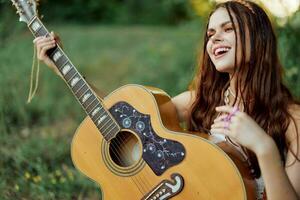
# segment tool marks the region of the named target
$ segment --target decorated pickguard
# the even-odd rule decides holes
[[[140,112],[126,102],[119,102],[110,108],[110,112],[118,123],[122,129],[128,129],[134,131],[140,138],[142,142],[143,150],[142,156],[145,161],[150,167],[156,175],[160,175],[164,173],[170,167],[180,163],[184,159],[185,155],[185,150],[183,145],[179,142],[160,137],[153,129],[151,124],[150,115],[140,113]]]

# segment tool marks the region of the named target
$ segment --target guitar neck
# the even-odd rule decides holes
[[[55,45],[57,46],[47,52],[47,54],[49,57],[55,64],[69,88],[87,114],[92,120],[97,127],[100,132],[107,141],[109,141],[116,136],[116,135],[120,130],[119,126],[110,113],[104,106],[102,100],[98,97],[75,67],[59,45]],[[38,17],[34,17],[28,25],[29,29],[35,37],[44,36],[49,36],[50,32],[46,28]]]

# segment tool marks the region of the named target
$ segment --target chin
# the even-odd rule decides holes
[[[215,65],[215,67],[218,72],[225,73],[231,73],[233,70],[233,66],[231,65],[222,65],[219,64]]]

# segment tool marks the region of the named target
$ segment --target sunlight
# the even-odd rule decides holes
[[[261,2],[271,13],[277,17],[281,18],[285,18],[292,15],[294,13],[299,9],[300,1],[300,0],[255,0],[255,2]],[[216,2],[223,2],[227,0],[225,0],[216,0]]]
[[[299,9],[300,0],[261,0],[262,3],[267,7],[269,11],[277,17],[282,18],[284,18],[290,16]]]

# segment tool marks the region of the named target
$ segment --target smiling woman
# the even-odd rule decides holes
[[[270,21],[264,10],[250,1],[236,0],[218,4],[214,11],[210,14],[205,35],[201,62],[190,91],[174,97],[173,101],[177,106],[178,113],[182,120],[186,120],[189,125],[189,129],[193,131],[204,131],[231,144],[241,151],[251,167],[253,175],[256,179],[257,193],[257,199],[262,199],[268,197],[268,199],[297,199],[300,195],[300,157],[299,146],[300,108],[299,103],[292,96],[282,81],[282,69],[277,52],[277,41]]]

